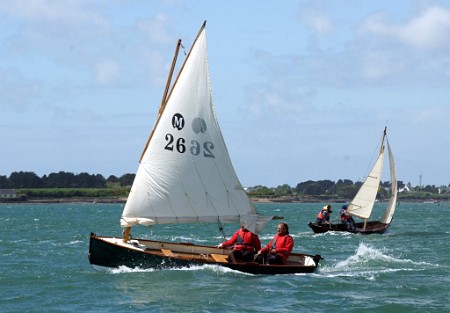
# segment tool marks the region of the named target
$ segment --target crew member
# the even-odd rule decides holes
[[[294,244],[294,240],[289,234],[289,228],[288,224],[284,223],[280,223],[277,227],[277,233],[274,237],[265,247],[258,251],[257,255],[255,257],[255,262],[259,263],[280,264],[285,264],[293,248]]]
[[[220,248],[225,248],[232,247],[232,252],[234,259],[238,260],[242,260],[247,262],[253,260],[255,253],[261,249],[261,243],[259,237],[255,234],[246,229],[244,225],[241,225],[241,228],[237,231],[234,234],[229,240],[225,241],[215,247]]]

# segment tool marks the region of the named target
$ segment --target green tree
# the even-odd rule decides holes
[[[261,185],[249,188],[248,194],[249,196],[262,197],[273,196],[274,194],[274,190],[265,186],[259,186]]]
[[[295,189],[300,195],[314,195],[333,194],[334,188],[334,182],[330,180],[311,181],[311,180],[304,183],[299,183]]]
[[[343,198],[349,199],[354,197],[356,194],[358,188],[356,187],[358,186],[353,183],[353,181],[347,179],[341,180],[340,178],[336,184],[335,189],[335,193],[338,197]]]
[[[12,172],[9,178],[9,182],[12,188],[39,188],[43,186],[43,184],[42,179],[33,172],[26,172],[21,171],[21,172]]]
[[[132,185],[135,178],[135,174],[128,174],[130,173],[122,175],[119,179],[120,183],[123,187],[131,186]]]
[[[279,186],[274,189],[274,194],[277,196],[289,196],[293,194],[293,190],[292,189],[288,184],[284,184]]]
[[[7,176],[4,176],[0,175],[0,189],[4,189],[11,188],[11,186],[9,180]]]
[[[61,171],[57,173],[50,173],[47,178],[46,176],[45,182],[45,186],[48,188],[75,188],[76,186],[75,175],[73,174],[74,173]]]

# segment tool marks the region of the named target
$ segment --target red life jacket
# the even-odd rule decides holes
[[[341,222],[343,222],[347,220],[351,220],[352,218],[349,214],[345,214],[346,212],[344,211],[343,213],[341,210],[340,214],[341,212],[341,218],[340,216]]]
[[[323,220],[324,219],[324,215],[323,212],[328,210],[324,209],[322,209],[317,216],[318,219]]]
[[[234,249],[237,250],[255,251],[257,249],[254,245],[253,234],[249,231],[243,231],[241,228],[239,231],[238,237],[234,246]]]
[[[280,236],[277,234],[272,240],[264,249],[267,252],[273,249],[277,250],[277,254],[280,254],[283,260],[283,263],[285,263],[292,250],[294,242],[292,238],[289,234],[283,235],[285,236]],[[291,242],[291,246],[289,246],[286,242],[289,238]]]

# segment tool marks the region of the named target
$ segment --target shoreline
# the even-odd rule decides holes
[[[125,204],[128,199],[122,197],[118,198],[98,197],[78,197],[76,198],[44,198],[23,200],[18,198],[14,199],[0,199],[0,204],[66,204],[70,203],[99,204]],[[254,204],[261,203],[332,203],[336,204],[343,203],[349,203],[351,199],[324,199],[309,197],[304,199],[294,198],[265,198],[253,197],[249,199]],[[426,199],[407,198],[403,199],[399,199],[398,202],[419,203],[425,203],[434,204],[450,202],[450,200],[444,199],[437,200],[433,199]],[[386,201],[378,201],[382,203]]]

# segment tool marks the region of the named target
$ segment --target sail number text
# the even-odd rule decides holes
[[[191,154],[196,156],[202,153],[204,157],[215,158],[213,152],[214,148],[214,144],[211,142],[205,142],[202,144],[195,140],[191,140],[189,151]],[[182,138],[175,139],[172,134],[166,134],[165,139],[167,143],[164,150],[175,151],[181,153],[185,153],[187,149],[186,144],[186,139]]]

